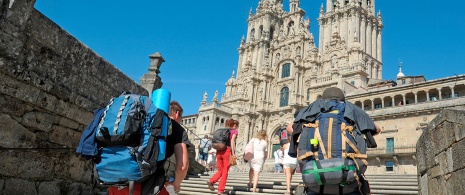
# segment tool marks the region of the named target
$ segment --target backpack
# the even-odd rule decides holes
[[[130,189],[134,182],[141,182],[145,180],[156,171],[159,163],[165,161],[166,145],[166,137],[170,134],[169,130],[171,125],[168,115],[164,110],[169,110],[169,94],[162,97],[155,97],[154,102],[148,97],[124,92],[119,96],[112,99],[104,109],[103,114],[95,115],[93,120],[86,130],[92,131],[95,136],[95,142],[98,148],[98,153],[93,158],[95,165],[94,170],[97,181],[100,185],[109,186],[120,185],[125,186],[129,184]],[[94,125],[97,120],[99,125]]]
[[[213,134],[212,142],[212,146],[210,146],[218,151],[226,150],[229,145],[230,147],[230,128],[219,128],[221,129],[217,129]]]
[[[327,110],[322,109],[314,122],[303,125],[303,129],[298,141],[299,145],[298,157],[299,163],[302,168],[302,178],[306,187],[310,190],[322,194],[344,194],[360,190],[361,184],[361,180],[368,164],[366,152],[367,147],[365,139],[362,133],[353,128],[354,122],[347,118],[344,118],[345,107],[345,103],[334,100],[329,100],[325,102]]]
[[[287,130],[284,128],[280,130],[279,129],[279,134],[280,146],[284,146],[283,145],[288,143],[289,142],[288,137],[289,139],[289,134]]]

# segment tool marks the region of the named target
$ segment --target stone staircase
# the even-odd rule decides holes
[[[371,190],[373,195],[397,195],[418,194],[418,183],[416,175],[397,175],[392,174],[388,175],[366,175],[370,182]],[[284,194],[286,190],[285,176],[284,173],[276,173],[262,172],[260,175],[259,185],[258,183],[259,194],[267,195],[276,194]],[[208,194],[216,194],[218,191],[210,191],[208,188],[206,183],[213,173],[208,174],[204,174],[197,176],[189,176],[183,181],[181,194],[187,195]],[[254,193],[247,187],[248,179],[248,172],[230,172],[229,175],[226,187],[226,193],[242,195],[255,195],[258,193]],[[301,174],[297,173],[293,177],[291,185],[293,189],[301,183]],[[218,183],[215,183],[215,190],[216,188]]]

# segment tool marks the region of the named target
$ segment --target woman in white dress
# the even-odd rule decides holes
[[[249,175],[249,179],[248,188],[253,187],[253,192],[257,192],[257,187],[259,176],[259,174],[266,159],[267,155],[267,139],[268,141],[267,135],[265,130],[261,130],[257,133],[256,137],[252,138],[250,141],[253,146],[253,157],[250,161],[249,166],[250,164]]]
[[[212,148],[208,151],[208,157],[207,161],[208,171],[214,171],[214,169],[216,165],[216,149]]]

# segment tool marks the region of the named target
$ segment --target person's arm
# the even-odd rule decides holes
[[[286,126],[286,130],[290,136],[291,135],[293,134],[293,127],[291,126],[295,123],[292,121],[290,121],[288,125]]]
[[[173,184],[175,191],[178,192],[180,191],[180,186],[183,179],[184,181],[185,176],[187,175],[187,171],[189,166],[188,154],[187,147],[185,143],[179,143],[175,145],[174,150],[176,162],[175,177]]]
[[[237,134],[233,134],[231,140],[231,155],[235,157],[236,157],[235,153],[235,149]]]

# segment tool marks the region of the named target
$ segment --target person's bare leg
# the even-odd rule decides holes
[[[249,180],[248,187],[252,187],[253,178],[254,174],[254,171],[251,167],[249,170]]]
[[[292,177],[291,173],[291,169],[289,168],[284,168],[284,172],[286,176],[286,182],[287,192],[290,192],[290,186]]]
[[[259,175],[260,171],[254,171],[254,179],[253,188],[253,192],[257,192],[257,188],[259,177]]]

